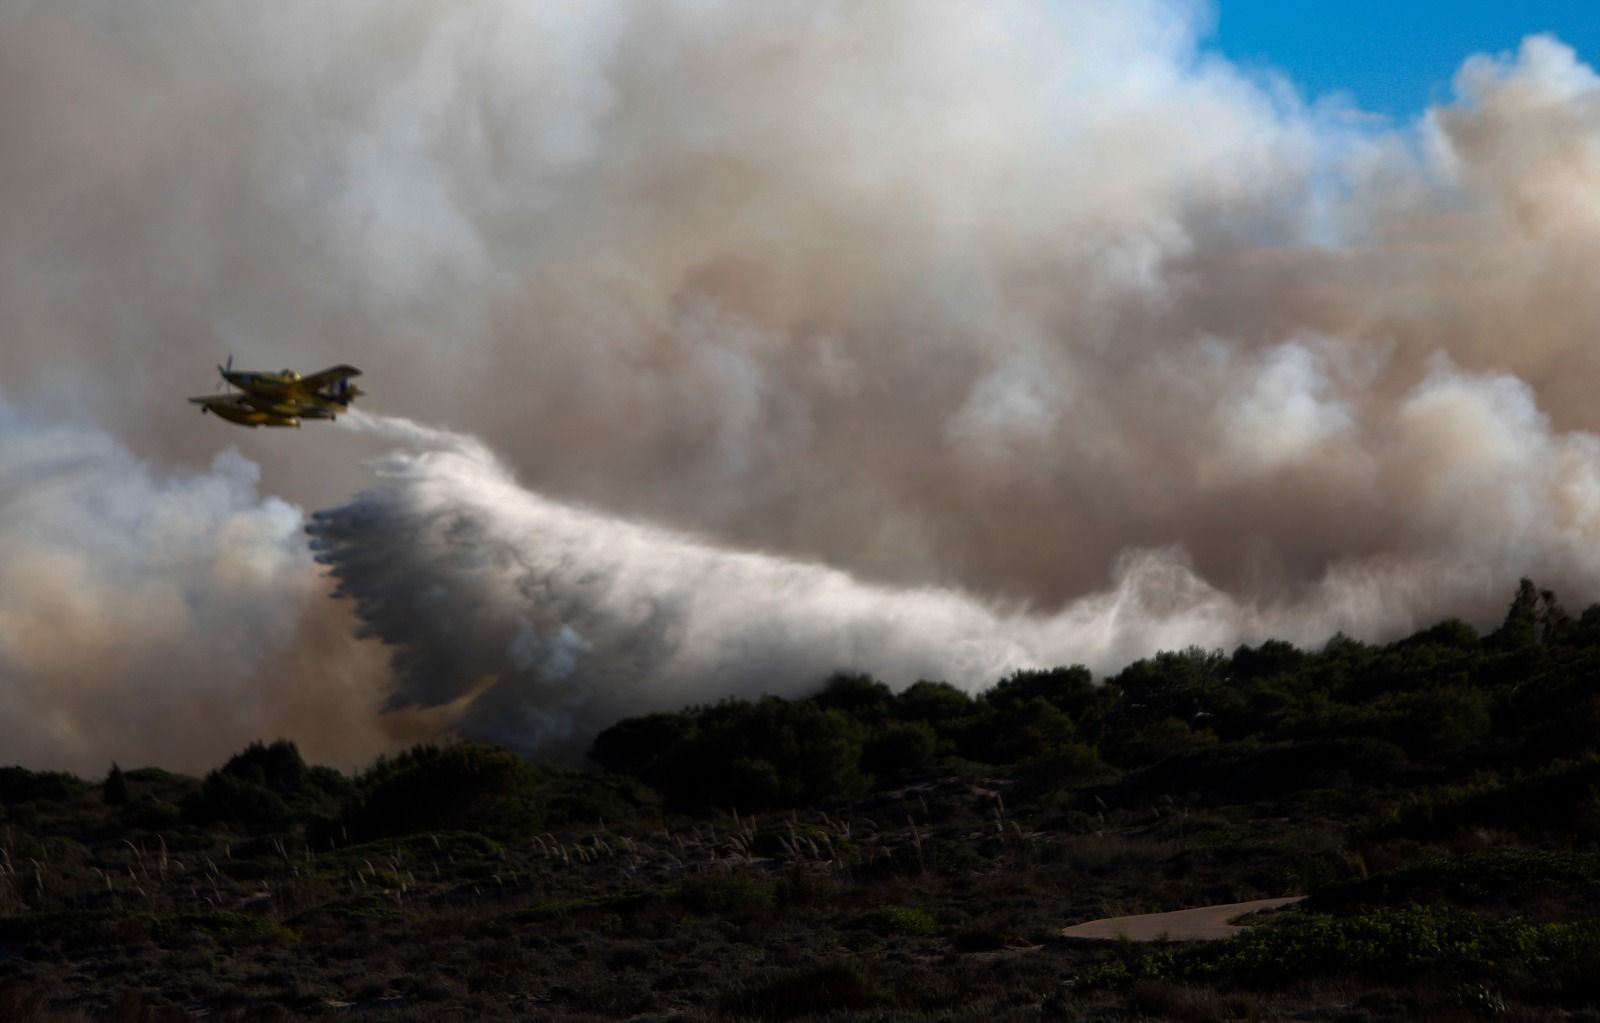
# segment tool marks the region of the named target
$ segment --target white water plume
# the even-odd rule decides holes
[[[509,469],[477,440],[390,416],[355,415],[350,425],[408,445],[376,463],[387,484],[311,519],[312,544],[375,637],[394,647],[394,706],[438,706],[476,692],[460,729],[540,752],[580,752],[598,729],[625,715],[737,695],[809,693],[835,670],[870,671],[899,686],[921,678],[947,679],[970,688],[987,686],[1012,670],[1085,657],[1104,664],[1156,642],[1172,645],[1220,640],[1236,627],[1219,611],[1225,600],[1189,575],[1180,559],[1160,552],[1129,558],[1119,570],[1118,593],[1047,619],[993,607],[956,591],[930,588],[902,590],[864,584],[835,569],[776,556],[722,549],[696,538],[542,497],[518,485]]]
[[[620,717],[734,696],[808,694],[833,671],[864,671],[900,687],[925,677],[980,691],[1013,670],[1082,662],[1105,672],[1158,649],[1225,646],[1273,635],[1320,643],[1334,627],[1368,635],[1409,626],[1411,608],[1446,605],[1499,580],[1481,566],[1380,559],[1343,566],[1295,603],[1243,605],[1200,580],[1179,548],[1128,552],[1116,562],[1107,588],[1048,615],[997,605],[948,588],[901,589],[865,584],[836,569],[767,554],[726,550],[697,538],[546,498],[519,485],[508,467],[476,439],[396,417],[355,414],[350,425],[404,445],[375,464],[386,484],[311,518],[312,545],[366,625],[364,634],[390,646],[395,679],[391,708],[459,705],[458,729],[542,754],[581,754],[595,733]],[[1416,397],[1417,417],[1428,421],[1431,405],[1465,400],[1444,383]]]

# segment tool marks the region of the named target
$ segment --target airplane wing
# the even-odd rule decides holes
[[[213,407],[226,405],[246,408],[250,407],[245,395],[239,394],[227,394],[188,398],[193,403],[209,407]]]
[[[303,376],[298,382],[301,387],[310,391],[319,391],[343,380],[360,375],[361,371],[353,366],[343,364],[308,375]]]

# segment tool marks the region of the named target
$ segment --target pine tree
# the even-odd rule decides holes
[[[116,806],[125,805],[131,800],[125,777],[119,766],[114,761],[102,787],[103,800],[106,804]]]

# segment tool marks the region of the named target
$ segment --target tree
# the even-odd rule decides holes
[[[931,762],[937,750],[938,738],[932,727],[921,721],[891,721],[880,726],[865,743],[862,756],[862,768],[875,775],[897,776],[921,770]]]
[[[1572,629],[1573,622],[1570,616],[1558,603],[1552,591],[1539,589],[1531,579],[1525,577],[1520,580],[1518,589],[1509,607],[1502,625],[1491,637],[1495,644],[1503,649],[1513,650],[1542,643],[1549,643],[1561,638]]]
[[[130,801],[130,796],[125,776],[119,766],[114,761],[102,787],[102,798],[107,805],[118,806],[127,805]]]
[[[1044,670],[1025,670],[1014,672],[985,694],[988,703],[1000,710],[1007,710],[1041,697],[1077,720],[1083,718],[1092,706],[1104,699],[1104,690],[1094,684],[1092,674],[1085,666],[1075,665]]]
[[[1253,681],[1299,670],[1307,660],[1307,655],[1291,644],[1281,640],[1267,640],[1257,647],[1242,645],[1235,650],[1231,658],[1230,673],[1232,678],[1242,681]]]
[[[875,721],[885,716],[894,701],[894,694],[888,686],[866,674],[852,674],[840,673],[833,676],[826,684],[822,692],[812,698],[815,703],[827,709],[841,710],[862,721]]]
[[[968,694],[945,682],[918,681],[900,693],[896,699],[895,716],[905,720],[919,720],[929,722],[937,729],[940,725],[971,714],[973,709],[973,702]]]
[[[644,778],[652,776],[659,771],[662,761],[691,742],[697,733],[697,723],[693,714],[662,712],[622,720],[599,734],[594,741],[589,754],[590,758],[605,769]]]
[[[1181,652],[1166,651],[1132,663],[1108,683],[1121,692],[1118,717],[1152,722],[1170,716],[1191,723],[1203,714],[1211,712],[1211,706],[1226,677],[1229,660],[1221,651],[1191,647]]]

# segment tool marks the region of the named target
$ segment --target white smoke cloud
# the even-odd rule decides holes
[[[247,564],[288,573],[290,505],[338,506],[315,526],[365,628],[394,644],[394,693],[370,682],[371,700],[466,709],[468,728],[572,742],[606,715],[766,686],[786,692],[845,662],[903,680],[923,673],[978,687],[1005,665],[1077,660],[1108,669],[1158,647],[1283,635],[1310,644],[1339,629],[1379,639],[1449,613],[1492,622],[1523,573],[1579,603],[1600,593],[1595,556],[1600,222],[1600,79],[1559,40],[1534,35],[1512,54],[1464,56],[1453,100],[1389,129],[1207,53],[1208,8],[1192,2],[705,2],[443,5],[424,0],[148,8],[113,0],[0,6],[0,383],[31,424],[75,416],[69,435],[143,458],[156,502],[168,480],[221,480],[211,456],[230,441],[259,469]],[[409,435],[390,486],[343,503],[391,432],[221,433],[178,401],[230,349],[248,367],[362,365],[371,405],[457,430]],[[207,650],[221,619],[152,596],[136,628],[105,605],[92,572],[56,567],[13,598],[80,608],[68,635],[151,633]],[[314,574],[281,611],[236,611],[289,648],[320,650],[350,619],[320,608]],[[99,564],[123,564],[130,592],[191,570],[115,548],[142,536],[109,510],[73,505],[85,525],[109,517]],[[44,658],[6,684],[52,713]],[[85,643],[108,678],[122,670],[109,646]]]
[[[209,768],[254,739],[292,734],[309,755],[346,766],[392,747],[406,735],[403,721],[378,718],[386,674],[381,655],[352,637],[353,622],[334,606],[306,548],[301,509],[258,492],[259,468],[229,448],[202,473],[168,472],[145,464],[106,435],[77,427],[45,424],[0,401],[0,745],[7,760],[98,775],[114,760],[133,765],[152,763],[193,770]]]

